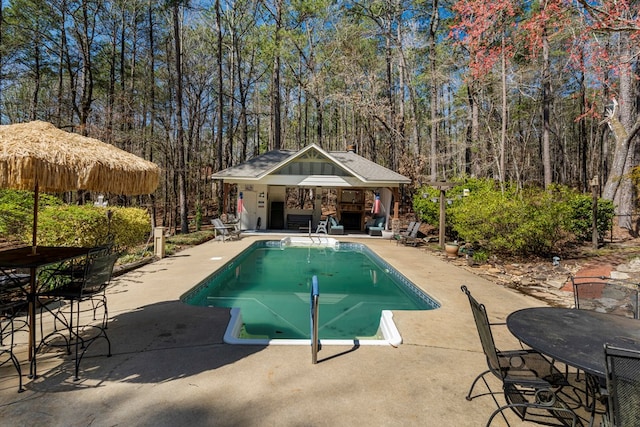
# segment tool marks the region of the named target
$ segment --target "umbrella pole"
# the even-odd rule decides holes
[[[29,308],[29,339],[28,360],[31,362],[29,376],[31,378],[35,377],[35,351],[36,347],[35,342],[35,305],[36,283],[36,268],[30,268],[30,283]],[[39,196],[39,186],[36,178],[34,190],[34,209],[33,216],[32,239],[32,255],[36,255],[37,239],[36,240],[37,230],[37,219]]]
[[[39,186],[37,180],[36,181],[34,191],[34,208],[33,215],[32,238],[32,255],[36,255],[37,239],[37,220],[38,216],[39,194]]]

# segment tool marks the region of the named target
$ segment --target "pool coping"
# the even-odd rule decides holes
[[[349,345],[353,346],[366,345],[389,345],[396,347],[402,344],[402,338],[393,320],[393,314],[391,310],[382,310],[379,329],[385,339],[374,339],[365,337],[353,339],[319,339],[320,345],[338,345],[342,346]],[[237,306],[230,309],[230,319],[224,335],[223,340],[226,344],[241,345],[311,345],[311,339],[280,339],[258,338],[239,338],[242,329],[243,321],[241,311]]]

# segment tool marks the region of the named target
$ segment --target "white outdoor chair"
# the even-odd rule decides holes
[[[319,221],[319,222],[316,229],[316,234],[321,233],[328,234],[327,226],[328,222],[328,219],[326,219]]]

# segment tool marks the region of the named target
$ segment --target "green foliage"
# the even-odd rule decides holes
[[[452,212],[459,207],[467,205],[468,199],[482,198],[484,194],[494,194],[499,190],[493,180],[485,179],[469,179],[467,180],[459,180],[457,184],[452,188],[446,191],[446,203],[445,207],[446,217],[446,232],[452,241],[459,237],[457,229],[453,227],[454,221],[452,216]],[[440,190],[429,186],[424,186],[416,191],[413,201],[414,211],[418,213],[419,219],[435,227],[439,227]],[[490,208],[488,207],[478,206],[478,208]],[[468,193],[471,196],[464,196]]]
[[[569,202],[570,208],[570,215],[568,219],[568,229],[575,234],[578,239],[588,241],[592,239],[593,203],[592,196],[584,194],[578,194]],[[597,210],[596,227],[598,231],[599,239],[602,240],[606,233],[611,227],[615,209],[612,201],[603,199],[599,199],[597,203]]]
[[[485,263],[488,259],[488,252],[484,250],[473,251],[472,259],[476,262],[479,263]]]
[[[31,228],[33,220],[33,210],[34,192],[3,189],[5,190],[0,190],[0,234],[12,238],[18,239],[27,233],[31,233]],[[48,206],[56,206],[62,203],[59,198],[45,194],[39,194],[39,209],[40,211]],[[24,242],[30,242],[32,237],[30,237]]]
[[[516,185],[511,183],[503,184],[501,188],[495,181],[487,179],[469,179],[456,185],[446,193],[448,202],[446,206],[446,232],[449,238],[463,240],[491,253],[510,255],[544,255],[561,250],[561,244],[573,240],[587,240],[591,234],[591,198],[587,195],[580,194],[564,186],[554,186],[547,191],[537,188],[518,189]],[[439,211],[438,190],[430,188],[422,188],[414,199],[414,210],[420,213],[420,219],[437,227]],[[601,237],[610,226],[613,215],[613,203],[602,200],[598,206],[598,228]],[[468,189],[468,196],[463,196],[464,189]]]
[[[151,219],[148,213],[145,209],[137,208],[109,208],[113,213],[111,224],[110,232],[114,237],[115,245],[121,248],[129,248],[145,242],[148,240],[152,232],[151,225]]]
[[[64,246],[93,246],[105,243],[112,234],[116,247],[120,250],[133,247],[146,241],[150,235],[151,227],[150,217],[145,210],[139,208],[99,207],[89,205],[77,206],[64,205],[46,208],[39,215],[38,241],[41,245]],[[111,220],[109,221],[108,212],[111,212]]]

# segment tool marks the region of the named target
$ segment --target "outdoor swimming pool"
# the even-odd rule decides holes
[[[287,239],[280,241],[257,241],[248,248],[182,296],[181,300],[192,305],[232,308],[232,317],[225,336],[225,342],[243,344],[310,344],[310,292],[312,276],[317,276],[319,284],[319,337],[323,344],[352,344],[356,340],[361,344],[398,344],[402,341],[393,322],[390,310],[428,310],[440,307],[438,303],[364,245],[359,243],[338,242],[333,239]]]

